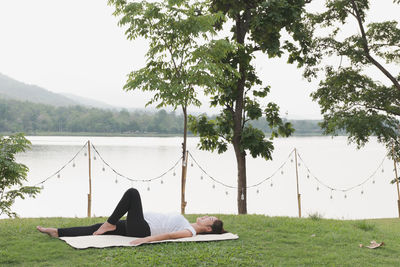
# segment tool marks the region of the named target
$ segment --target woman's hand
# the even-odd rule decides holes
[[[148,241],[146,237],[142,238],[138,238],[130,242],[131,245],[138,246],[142,244],[147,243]]]

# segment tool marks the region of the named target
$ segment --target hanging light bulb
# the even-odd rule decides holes
[[[282,169],[281,171],[281,175],[285,174],[284,173]]]
[[[118,180],[116,175],[115,184],[118,184]]]
[[[309,172],[307,175],[308,180],[310,177]]]
[[[163,184],[165,182],[161,179],[160,183]]]
[[[193,167],[193,162],[191,162],[191,167]]]
[[[61,177],[59,172],[57,175],[57,178],[60,178]]]
[[[42,183],[41,187],[42,191],[44,189],[44,185]]]
[[[147,189],[147,191],[150,191],[150,186],[148,186]]]
[[[347,199],[347,194],[346,195],[345,193],[344,198]]]
[[[105,167],[103,165],[102,170],[104,173],[105,171]]]
[[[256,193],[258,194],[259,193],[259,189],[257,189]]]
[[[318,192],[320,188],[319,187],[318,185],[316,189]]]
[[[373,180],[372,183],[375,184],[375,180]]]
[[[334,196],[330,195],[330,199],[333,199],[333,197]]]
[[[173,176],[176,176],[176,173],[174,169]]]
[[[228,191],[226,191],[225,194],[228,195]]]
[[[364,194],[364,192],[365,191],[361,190],[361,194]]]
[[[293,163],[293,158],[291,158],[291,162]]]
[[[84,156],[87,156],[87,152],[86,153],[85,151]]]
[[[76,166],[75,162],[73,162],[72,167],[75,167]]]
[[[273,187],[273,182],[272,183],[271,181],[270,186]]]
[[[215,184],[213,184],[212,188],[215,189]]]
[[[301,165],[299,162],[298,164],[299,168]]]
[[[382,167],[382,173],[384,173],[384,169]]]
[[[201,175],[200,179],[203,180],[203,175]]]

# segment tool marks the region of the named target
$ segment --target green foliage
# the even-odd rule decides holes
[[[12,212],[11,208],[16,198],[20,198],[25,199],[26,195],[33,197],[41,191],[39,187],[23,186],[23,182],[26,181],[28,167],[15,161],[15,155],[24,151],[30,147],[30,142],[25,138],[23,134],[16,134],[8,137],[0,137],[0,215],[5,214],[10,217],[15,217],[18,215],[14,212]]]
[[[306,67],[305,77],[311,78],[323,71],[324,79],[320,82],[318,90],[312,94],[313,99],[320,104],[324,120],[321,125],[325,133],[334,135],[344,130],[349,136],[349,141],[354,142],[360,147],[369,141],[369,136],[377,136],[379,141],[383,143],[389,148],[395,144],[395,151],[400,151],[399,134],[400,100],[400,72],[395,73],[400,61],[400,29],[397,21],[390,21],[374,22],[364,25],[369,9],[370,0],[327,0],[325,12],[310,15],[310,22],[317,31],[310,47],[311,52],[308,56],[316,61]],[[371,66],[383,74],[384,79],[376,80],[370,77]],[[343,31],[349,24],[357,27],[358,31],[350,35]],[[324,68],[320,68],[328,59],[332,63],[332,59],[340,60],[339,67],[328,64]]]
[[[114,15],[121,17],[119,22],[120,26],[127,27],[126,34],[128,39],[132,40],[142,37],[150,41],[150,47],[146,55],[147,62],[145,67],[139,70],[131,72],[124,89],[128,91],[137,89],[154,92],[154,96],[147,104],[157,103],[157,107],[171,106],[175,108],[182,106],[185,110],[188,105],[201,106],[194,86],[201,86],[212,87],[215,83],[208,70],[211,68],[215,69],[216,65],[207,61],[207,49],[199,44],[201,40],[207,39],[214,33],[213,26],[217,20],[224,19],[221,14],[211,14],[206,12],[206,6],[201,2],[191,2],[182,0],[150,2],[145,1],[131,2],[116,0],[110,0],[109,4],[116,7]],[[220,50],[222,46],[218,46]]]
[[[397,219],[366,220],[367,224],[376,225],[372,230],[365,231],[354,226],[358,221],[332,220],[327,219],[319,220],[290,218],[284,217],[270,217],[259,215],[216,215],[223,220],[227,230],[239,235],[239,239],[218,242],[176,243],[150,244],[137,247],[117,247],[101,249],[92,248],[83,250],[77,250],[72,248],[63,241],[40,233],[34,228],[38,225],[53,227],[69,227],[95,224],[104,222],[106,218],[44,218],[14,219],[0,220],[0,266],[7,266],[391,266],[398,266],[398,252],[400,248],[400,225]],[[368,244],[372,240],[379,242],[385,241],[385,246],[375,250],[360,248],[359,244]],[[185,215],[192,222],[198,215]]]

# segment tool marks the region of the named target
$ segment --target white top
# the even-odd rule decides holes
[[[151,212],[144,212],[144,218],[148,224],[150,228],[151,236],[179,231],[187,229],[191,232],[193,237],[196,236],[196,231],[191,225],[185,217],[180,214],[176,213],[172,213],[166,214]]]

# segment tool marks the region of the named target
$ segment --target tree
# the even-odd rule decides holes
[[[213,26],[217,20],[222,20],[220,13],[203,15],[206,7],[202,2],[181,0],[163,0],[155,2],[142,1],[138,2],[129,2],[125,0],[109,0],[109,4],[115,6],[114,16],[122,16],[118,25],[127,27],[126,34],[130,41],[142,36],[150,42],[148,51],[146,55],[147,62],[144,68],[131,72],[124,87],[126,91],[134,90],[153,91],[154,95],[147,105],[157,103],[157,108],[171,105],[174,109],[181,108],[183,113],[184,123],[183,138],[182,191],[184,187],[184,182],[186,158],[187,120],[187,108],[191,105],[200,106],[200,102],[197,98],[196,86],[212,87],[215,77],[210,76],[208,70],[212,65],[207,64],[203,59],[207,57],[201,48],[200,41],[208,38],[208,34],[214,33]],[[182,193],[182,214],[186,204]]]
[[[325,35],[315,35],[310,56],[319,60],[313,62],[320,65],[327,59],[341,59],[338,68],[329,63],[325,68],[317,68],[314,63],[308,66],[305,76],[309,78],[316,77],[320,71],[324,71],[324,78],[320,83],[317,91],[312,94],[313,99],[319,103],[324,119],[321,125],[325,133],[334,135],[341,130],[345,130],[351,142],[355,142],[359,148],[369,141],[370,136],[375,136],[392,151],[392,145],[396,146],[395,151],[400,152],[399,135],[400,101],[400,73],[398,68],[400,61],[400,29],[397,21],[387,21],[365,24],[370,4],[370,0],[327,0],[325,12],[310,16],[316,29],[324,29]],[[349,34],[346,28],[349,24],[357,27],[359,31]],[[383,74],[381,80],[376,80],[379,73]]]
[[[33,197],[40,192],[40,188],[36,187],[22,185],[23,181],[26,181],[28,167],[23,164],[15,162],[15,154],[23,152],[30,147],[30,142],[21,134],[16,134],[8,137],[0,137],[0,215],[3,213],[10,217],[15,217],[18,215],[14,212],[12,212],[11,208],[16,198],[20,198],[25,199],[26,195]]]
[[[272,1],[260,0],[211,0],[211,12],[222,12],[232,21],[229,43],[236,48],[221,61],[232,68],[225,70],[225,77],[212,92],[210,105],[223,108],[215,120],[209,120],[204,116],[190,118],[190,127],[193,132],[200,135],[200,149],[222,152],[226,152],[228,143],[233,145],[237,163],[238,173],[238,186],[237,190],[238,214],[247,214],[247,203],[246,156],[248,152],[254,157],[260,156],[267,160],[272,158],[273,145],[272,139],[279,136],[289,136],[294,131],[290,123],[284,122],[280,117],[278,104],[270,102],[263,108],[259,102],[267,96],[270,90],[269,85],[261,88],[262,84],[251,62],[256,53],[264,53],[271,57],[279,57],[283,55],[285,50],[289,53],[289,64],[299,60],[299,65],[303,64],[301,55],[306,52],[308,37],[303,20],[304,7],[308,0],[276,0]],[[262,117],[266,119],[273,132],[267,141],[264,133],[248,124],[248,120],[256,120]],[[285,29],[292,39],[282,42],[282,33]],[[216,25],[217,29],[222,29],[225,23],[221,21]]]

